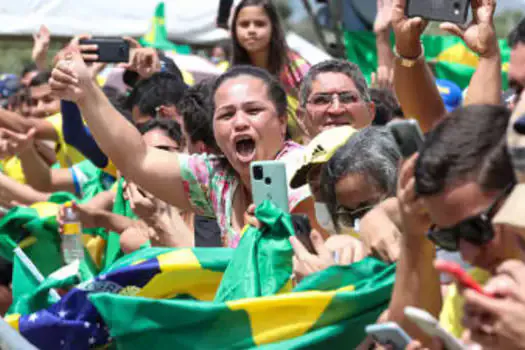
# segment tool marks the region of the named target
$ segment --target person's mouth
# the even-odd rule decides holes
[[[331,118],[326,120],[324,124],[323,125],[323,129],[328,129],[336,127],[343,126],[351,125],[351,120],[350,118],[342,117],[344,118],[339,118],[333,119]]]
[[[236,155],[240,162],[245,163],[249,163],[253,160],[255,156],[256,144],[255,140],[250,136],[246,135],[235,137],[234,143]]]

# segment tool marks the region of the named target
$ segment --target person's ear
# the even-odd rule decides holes
[[[367,108],[369,112],[370,118],[370,124],[374,121],[376,114],[376,106],[374,102],[372,101],[371,101],[367,103]]]

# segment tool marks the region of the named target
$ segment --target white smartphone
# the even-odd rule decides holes
[[[466,348],[461,342],[450,333],[440,326],[438,321],[432,315],[426,311],[418,308],[412,307],[405,307],[404,312],[405,316],[413,322],[424,332],[428,335],[432,337],[436,337],[440,339],[444,344],[447,350],[465,350]]]
[[[395,350],[404,350],[410,343],[412,341],[410,337],[398,324],[393,322],[377,324],[370,325],[365,328],[366,333],[372,337],[374,341],[384,346],[389,345]]]
[[[276,161],[258,161],[256,162],[252,162],[250,171],[251,175],[252,196],[255,206],[259,206],[264,200],[269,200],[284,212],[289,214],[288,191],[288,184],[286,172],[286,167],[284,162]]]

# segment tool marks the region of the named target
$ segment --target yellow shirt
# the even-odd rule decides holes
[[[444,301],[439,320],[442,327],[458,338],[462,337],[464,330],[462,323],[463,314],[464,298],[459,293],[455,284],[453,284],[449,289]],[[475,281],[482,285],[486,283],[491,276],[490,273],[478,268],[473,268],[469,273]]]
[[[58,113],[45,119],[50,122],[53,126],[58,136],[57,155],[57,159],[60,164],[60,168],[66,168],[70,167],[75,164],[79,163],[85,160],[85,157],[75,148],[67,144],[64,139],[62,128],[62,115]]]

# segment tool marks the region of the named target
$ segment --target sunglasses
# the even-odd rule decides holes
[[[502,200],[506,198],[514,186],[514,184],[511,184],[497,196],[493,203],[485,210],[479,214],[468,218],[450,228],[438,229],[436,225],[432,225],[426,236],[435,244],[442,249],[449,251],[459,251],[459,243],[461,239],[478,246],[484,245],[490,242],[494,237],[494,232],[492,224],[492,217],[496,214],[498,207]]]
[[[353,210],[349,210],[345,208],[339,209],[335,214],[336,219],[338,224],[345,227],[355,227],[356,220],[362,219],[375,205],[366,204],[359,207]]]

